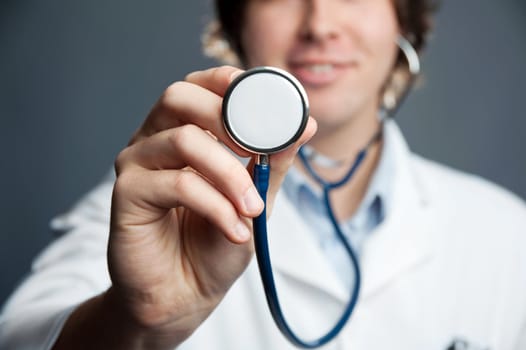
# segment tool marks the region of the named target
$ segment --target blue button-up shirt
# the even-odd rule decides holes
[[[350,271],[350,261],[345,250],[339,240],[332,225],[323,201],[323,193],[321,187],[312,187],[305,176],[297,168],[292,168],[285,178],[283,186],[285,194],[302,215],[306,222],[306,226],[312,228],[311,233],[315,235],[321,249],[346,287],[351,286],[354,278]],[[370,182],[364,198],[353,216],[340,223],[342,231],[359,257],[365,241],[376,227],[383,221],[389,211],[390,200],[393,183],[393,174],[395,170],[394,157],[389,134],[384,126],[384,139],[380,159],[377,167]]]

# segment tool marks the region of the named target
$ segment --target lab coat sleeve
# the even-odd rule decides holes
[[[109,179],[88,194],[71,212],[52,221],[52,228],[65,233],[45,249],[33,263],[29,274],[6,303],[0,316],[0,349],[51,349],[68,317],[77,305],[107,289],[110,283],[106,265],[106,252],[111,195],[113,181]]]

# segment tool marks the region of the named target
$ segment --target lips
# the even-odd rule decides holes
[[[324,60],[298,60],[290,63],[289,65],[289,69],[292,74],[306,86],[321,87],[331,84],[338,80],[341,75],[347,70],[351,68],[352,64],[349,62],[340,62]]]

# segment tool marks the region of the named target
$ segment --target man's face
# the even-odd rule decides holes
[[[311,104],[311,113],[318,121],[321,130],[341,127],[343,123],[359,118],[370,118],[374,116],[378,107],[381,90],[393,66],[397,52],[396,40],[399,30],[394,7],[391,0],[249,0],[245,16],[245,23],[242,35],[242,42],[248,66],[270,65],[282,68],[290,72],[298,78],[306,88]]]

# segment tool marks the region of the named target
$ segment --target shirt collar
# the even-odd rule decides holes
[[[390,210],[394,175],[396,170],[394,158],[393,136],[386,124],[394,122],[388,119],[384,124],[383,129],[383,143],[380,158],[377,166],[374,172],[363,200],[354,215],[344,223],[353,226],[362,227],[367,224],[373,222],[374,226],[380,223],[388,214]],[[296,168],[292,167],[285,178],[283,187],[286,195],[294,205],[301,205],[302,192],[308,191],[310,196],[314,197],[321,201],[321,190],[312,186],[304,175]]]

